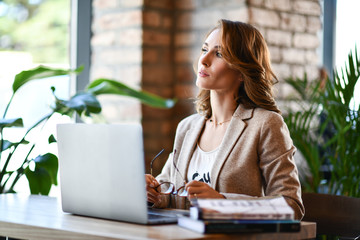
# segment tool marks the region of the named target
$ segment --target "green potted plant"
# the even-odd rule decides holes
[[[350,52],[345,66],[339,72],[334,70],[331,78],[327,75],[317,81],[309,81],[305,75],[303,79],[296,79],[290,78],[286,80],[297,92],[297,110],[289,109],[287,114],[284,118],[288,126],[295,145],[303,157],[308,166],[309,174],[302,177],[303,199],[306,210],[305,220],[318,220],[318,233],[355,237],[360,235],[360,217],[356,216],[360,210],[360,104],[354,99],[356,86],[360,76],[360,61],[355,47],[355,55]]]
[[[114,94],[133,97],[150,106],[160,108],[170,108],[175,104],[175,100],[171,99],[165,99],[150,93],[140,90],[136,90],[120,82],[109,79],[98,79],[90,83],[88,87],[82,91],[77,93],[69,99],[65,100],[58,98],[55,94],[55,87],[50,87],[55,100],[50,112],[44,116],[39,117],[39,119],[33,126],[29,127],[21,138],[16,141],[11,141],[7,139],[4,130],[15,127],[24,127],[22,116],[10,119],[6,118],[8,110],[11,106],[13,98],[20,88],[34,80],[46,79],[50,77],[81,73],[82,67],[74,70],[68,69],[55,69],[43,66],[40,66],[33,69],[23,71],[16,75],[12,87],[12,95],[0,120],[0,193],[13,193],[15,186],[21,177],[25,176],[28,181],[30,190],[32,194],[39,194],[48,195],[52,185],[57,185],[58,160],[57,156],[50,152],[44,153],[34,157],[32,153],[37,143],[27,139],[29,134],[41,125],[44,124],[56,113],[73,117],[75,113],[81,116],[90,116],[101,112],[101,106],[96,97],[102,94]],[[9,170],[9,165],[17,157],[16,154],[23,146],[27,146],[26,154],[21,159],[21,163],[17,166],[15,170]],[[57,141],[52,134],[48,139],[48,144],[53,144]],[[34,164],[34,168],[29,166]]]

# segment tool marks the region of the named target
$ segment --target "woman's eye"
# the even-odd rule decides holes
[[[202,53],[206,53],[207,51],[207,49],[206,48],[202,48],[201,51]]]
[[[216,56],[222,58],[223,56],[220,52],[216,52]]]

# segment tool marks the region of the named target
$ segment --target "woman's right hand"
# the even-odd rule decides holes
[[[149,174],[145,174],[146,185],[147,195],[147,201],[156,204],[154,205],[160,204],[161,200],[161,195],[155,189],[159,184],[157,180],[151,175]]]

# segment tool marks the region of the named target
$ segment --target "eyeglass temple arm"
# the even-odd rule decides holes
[[[152,167],[154,160],[155,160],[163,153],[164,149],[163,149],[151,160],[150,167],[150,175],[153,176],[152,171],[153,168]]]
[[[185,185],[186,183],[186,182],[184,178],[181,173],[177,167],[175,163],[175,159],[176,149],[174,149],[173,158],[173,164],[176,170],[177,171],[184,182]]]

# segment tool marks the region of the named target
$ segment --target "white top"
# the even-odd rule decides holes
[[[198,144],[191,158],[187,174],[187,179],[189,182],[193,180],[201,181],[206,183],[210,185],[211,181],[210,177],[212,168],[216,158],[219,148],[219,147],[214,150],[207,152],[203,151]]]

